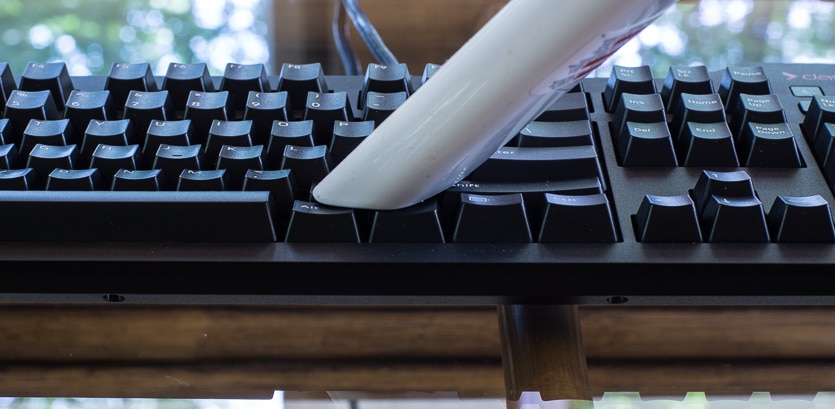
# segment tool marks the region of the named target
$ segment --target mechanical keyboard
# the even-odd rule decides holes
[[[164,75],[153,75],[147,63],[115,63],[104,76],[70,76],[63,62],[29,63],[21,73],[0,62],[0,230],[1,300],[178,302],[399,303],[772,303],[817,304],[835,301],[835,231],[831,211],[835,168],[835,66],[824,64],[745,64],[711,72],[701,66],[671,66],[665,77],[653,77],[649,66],[615,66],[608,78],[585,78],[464,179],[436,197],[405,209],[378,211],[332,207],[314,202],[309,190],[434,73],[438,64],[415,67],[369,64],[364,76],[326,75],[319,63],[283,64],[279,74],[268,75],[264,65],[229,64],[222,75],[210,75],[205,63],[171,64]]]

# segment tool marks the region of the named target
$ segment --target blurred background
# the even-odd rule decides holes
[[[213,75],[222,73],[226,63],[264,63],[273,74],[282,62],[305,63],[315,60],[322,61],[331,75],[345,72],[334,56],[333,33],[340,30],[351,35],[350,21],[341,21],[342,27],[334,27],[332,0],[39,0],[36,6],[26,0],[3,0],[0,4],[0,61],[8,62],[14,74],[20,74],[27,62],[65,61],[72,75],[106,74],[113,62],[149,62],[157,75],[163,75],[170,62],[207,62]],[[656,67],[657,75],[663,76],[670,64],[704,64],[715,70],[727,65],[758,61],[813,62],[835,61],[833,30],[835,2],[818,0],[772,1],[736,0],[702,0],[681,2],[624,47],[593,75],[606,76],[612,64],[632,65],[647,64]],[[436,2],[403,2],[395,0],[365,0],[360,2],[369,18],[396,56],[408,63],[413,73],[419,73],[425,62],[441,63],[501,6],[502,1],[466,0],[437,2],[437,11],[428,11]],[[364,66],[372,62],[355,32],[351,38]],[[434,54],[419,53],[427,49],[434,50]],[[447,26],[439,25],[446,20],[451,20]],[[397,19],[391,18],[393,8]]]

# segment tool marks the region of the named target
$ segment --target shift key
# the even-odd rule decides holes
[[[569,146],[565,147],[503,147],[497,151],[471,173],[467,179],[472,182],[508,182],[512,183],[542,181],[555,181],[594,177],[600,178],[601,182],[605,180],[597,153],[593,146]]]

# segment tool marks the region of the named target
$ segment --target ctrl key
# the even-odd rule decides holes
[[[637,213],[632,216],[638,242],[701,242],[702,238],[694,201],[686,194],[669,196],[653,195],[645,195]]]
[[[790,242],[823,243],[830,243],[835,242],[835,230],[829,204],[821,195],[804,196],[800,197],[778,195],[773,204],[767,216],[768,225],[772,232],[773,241],[784,243]]]

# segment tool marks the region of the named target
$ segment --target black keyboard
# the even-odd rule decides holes
[[[284,64],[278,74],[268,75],[263,65],[228,65],[223,75],[211,76],[205,64],[171,64],[165,75],[153,75],[148,64],[114,64],[107,76],[71,77],[62,62],[30,63],[21,73],[0,62],[0,259],[2,300],[241,302],[572,303],[829,303],[835,300],[835,229],[830,208],[835,202],[835,65],[750,64],[709,72],[703,67],[671,67],[665,77],[653,77],[649,66],[614,67],[609,78],[587,78],[551,106],[466,178],[437,196],[406,209],[383,211],[340,208],[315,203],[309,191],[386,117],[431,78],[438,65],[419,67],[369,65],[364,76],[326,75],[319,64]]]

